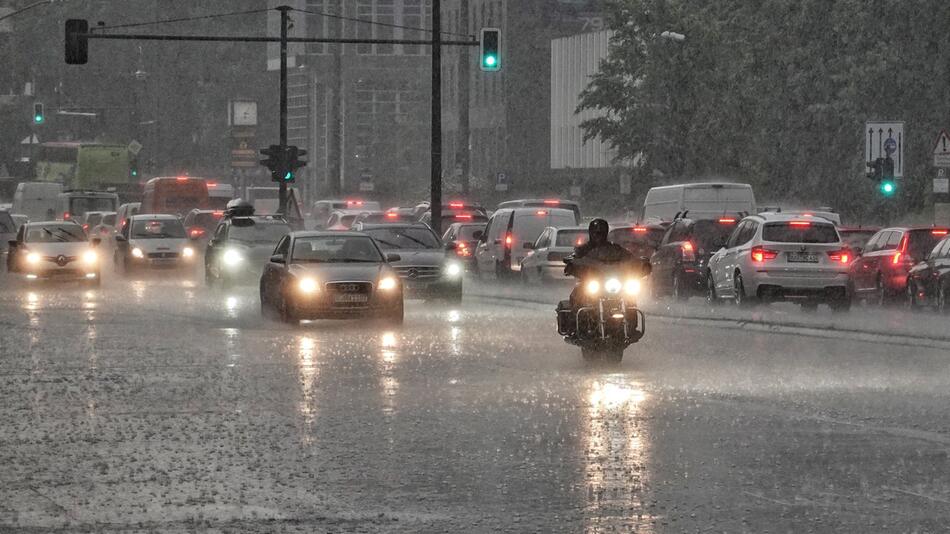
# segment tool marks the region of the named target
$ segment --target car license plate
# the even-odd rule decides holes
[[[334,299],[336,303],[364,303],[368,302],[368,295],[364,294],[337,294]]]
[[[814,253],[810,253],[788,252],[788,262],[793,263],[818,263],[818,255]]]

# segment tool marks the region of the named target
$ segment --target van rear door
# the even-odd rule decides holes
[[[523,247],[525,243],[534,243],[546,227],[571,227],[576,226],[574,211],[564,209],[530,208],[532,209],[519,209],[515,211],[510,233],[511,241],[511,267],[514,272],[520,270],[521,261],[529,251]]]

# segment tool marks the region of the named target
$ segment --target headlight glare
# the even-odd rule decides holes
[[[394,277],[388,276],[381,279],[378,284],[378,288],[381,290],[388,291],[394,290],[398,285],[397,281]]]
[[[590,295],[597,295],[600,290],[600,285],[599,281],[595,280],[589,280],[585,285],[586,292]]]
[[[620,292],[623,288],[623,284],[619,279],[615,278],[609,278],[604,284],[604,288],[606,292],[612,294],[616,294]]]
[[[131,251],[132,256],[136,258],[141,258],[145,257],[143,252],[140,248],[136,247],[133,247]]]
[[[627,295],[632,296],[636,296],[640,293],[641,289],[641,284],[640,280],[636,279],[628,279],[625,284],[625,291]]]
[[[298,283],[298,287],[301,292],[308,294],[318,291],[318,285],[315,279],[311,278],[302,278]]]
[[[182,249],[182,256],[185,258],[191,258],[193,257],[195,253],[193,248],[187,246]]]
[[[454,262],[451,262],[446,264],[445,268],[445,272],[447,276],[452,277],[457,277],[461,275],[462,271],[462,267],[458,263]]]
[[[222,256],[222,260],[224,264],[230,266],[234,266],[243,262],[244,256],[238,251],[234,249],[229,249],[224,252]]]
[[[37,253],[33,252],[26,255],[26,261],[31,264],[35,264],[39,263],[42,259],[41,255]]]
[[[98,260],[98,254],[93,250],[88,250],[83,253],[82,258],[83,262],[87,265],[95,265]]]

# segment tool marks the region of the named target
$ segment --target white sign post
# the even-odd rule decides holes
[[[866,154],[865,159],[866,163],[872,162],[878,158],[885,158],[889,156],[894,160],[894,177],[902,178],[904,174],[904,121],[867,121],[864,130],[865,146]]]

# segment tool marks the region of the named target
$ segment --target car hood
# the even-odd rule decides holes
[[[345,263],[335,264],[326,263],[320,264],[308,263],[306,264],[291,264],[290,271],[296,276],[312,276],[322,282],[358,282],[363,281],[375,283],[383,274],[393,274],[386,264],[363,264]]]
[[[401,259],[397,262],[391,262],[395,266],[441,266],[446,259],[446,251],[439,249],[428,249],[426,250],[391,250],[383,251],[387,254],[398,254]]]
[[[145,252],[155,252],[168,250],[171,251],[179,251],[185,247],[190,241],[184,238],[155,238],[153,239],[131,239],[130,242],[132,245],[141,249]]]
[[[35,252],[45,256],[55,256],[60,255],[75,256],[91,248],[89,243],[85,242],[55,242],[51,243],[26,243],[26,249],[31,252]]]

